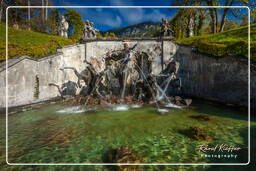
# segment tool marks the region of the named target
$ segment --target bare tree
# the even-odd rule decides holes
[[[212,21],[211,22],[212,33],[216,33],[217,31],[218,21],[217,10],[215,7],[214,9],[212,8],[209,9],[210,16]],[[214,6],[214,0],[208,0],[206,1],[208,6]]]
[[[226,21],[227,16],[229,11],[231,10],[231,11],[235,17],[244,16],[242,15],[241,15],[240,11],[242,10],[238,8],[234,9],[225,8],[222,15],[220,26],[219,32],[225,31],[224,30],[224,29]],[[255,0],[225,0],[225,6],[231,6],[235,3],[240,3],[241,5],[245,5],[251,8],[252,9],[256,4]]]
[[[42,20],[44,21],[44,17],[45,19],[44,14],[44,8],[42,8]],[[40,1],[42,2],[42,7],[44,6],[44,0]]]
[[[29,7],[28,9],[28,20],[30,23],[31,19],[31,12]],[[28,6],[30,6],[30,0],[28,0]]]
[[[28,19],[29,23],[28,30],[31,30],[31,25],[30,27],[31,23],[31,12],[30,7],[28,7]],[[28,6],[31,6],[30,5],[30,0],[28,0]]]
[[[45,19],[47,22],[48,18],[48,8],[45,8]],[[45,0],[45,6],[48,6],[48,0]]]
[[[48,19],[48,8],[44,7],[42,9],[42,19],[43,21],[47,21]],[[41,0],[42,7],[43,6],[48,6],[49,2],[48,0]]]
[[[220,27],[219,32],[222,32],[224,29],[225,23],[229,8],[225,8],[221,19]],[[225,6],[231,6],[234,2],[236,0],[231,0],[229,3],[229,0],[225,0]]]
[[[0,0],[0,21],[2,21],[3,12],[4,8],[3,10],[4,6],[4,1],[2,0]]]

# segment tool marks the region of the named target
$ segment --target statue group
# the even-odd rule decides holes
[[[91,22],[87,20],[84,25],[83,34],[83,40],[96,38],[98,30],[94,28],[94,26],[93,22]]]
[[[84,25],[83,34],[82,38],[83,40],[96,38],[98,30],[94,28],[93,22],[91,22],[87,20]],[[68,38],[68,34],[69,24],[66,20],[64,16],[61,16],[61,22],[60,20],[58,31],[59,31],[59,35],[62,37]]]
[[[162,19],[161,28],[161,37],[164,38],[172,38],[173,36],[173,31],[171,27],[171,25],[168,21],[167,19]]]
[[[83,34],[82,39],[84,40],[91,39],[95,39],[97,36],[97,32],[99,32],[98,30],[94,28],[94,23],[87,20],[84,25]],[[162,19],[161,28],[161,37],[164,38],[172,38],[173,36],[173,31],[171,25],[168,21],[167,19]],[[64,16],[61,16],[61,21],[59,25],[59,32],[61,37],[69,38],[68,37],[68,33],[69,24],[66,20]],[[192,25],[191,23],[190,25]]]

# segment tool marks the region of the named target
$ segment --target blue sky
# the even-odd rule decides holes
[[[158,22],[161,21],[161,18],[169,18],[173,16],[178,9],[158,8],[128,8],[130,9],[124,8],[111,8],[113,9],[107,8],[79,8],[74,10],[76,10],[82,14],[84,20],[88,20],[93,21],[96,28],[102,31],[110,30],[110,29],[128,26],[130,25],[148,21]],[[72,0],[74,1],[68,0],[54,0],[54,5],[71,6],[172,6],[172,0]],[[228,16],[231,17],[233,16]]]
[[[107,8],[81,8],[76,10],[82,14],[84,20],[88,20],[93,21],[96,28],[102,31],[110,30],[110,29],[122,27],[147,21],[159,22],[163,18],[168,18],[174,15],[176,11],[175,9],[171,10],[172,9],[160,9],[152,8],[148,9],[144,8],[123,9],[119,8],[111,8],[113,9]],[[162,1],[151,0],[145,1],[147,0],[82,0],[70,1],[64,0],[66,1],[55,1],[54,5],[58,5],[89,6],[168,6],[172,4],[171,0],[160,0]]]

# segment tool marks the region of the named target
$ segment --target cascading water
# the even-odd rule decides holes
[[[142,69],[137,65],[136,65],[140,71],[145,80],[148,85],[148,86],[152,88],[152,87],[149,83]],[[155,96],[153,93],[151,93],[153,98],[154,98],[154,103],[155,101],[156,106],[158,109],[159,111],[159,105]]]

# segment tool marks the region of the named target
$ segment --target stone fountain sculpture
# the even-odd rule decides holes
[[[64,16],[62,14],[61,19],[61,21],[59,27],[59,32],[61,37],[68,38],[68,34],[67,31],[68,33],[69,24],[66,20]]]
[[[159,103],[164,104],[162,103],[170,104],[171,102],[168,96],[168,89],[180,89],[181,85],[181,81],[177,74],[179,70],[179,63],[172,58],[166,63],[165,68],[160,74],[152,74],[152,59],[146,52],[142,52],[137,48],[137,44],[130,46],[128,42],[123,42],[124,49],[108,51],[104,57],[100,60],[92,57],[89,59],[84,61],[86,65],[85,69],[81,72],[78,72],[74,67],[64,67],[60,70],[67,70],[65,69],[73,70],[78,79],[77,84],[82,90],[79,94],[86,98],[84,105],[91,104],[90,98],[106,101],[110,103],[137,103],[141,104],[146,103],[155,103],[159,109]],[[85,84],[83,87],[80,82],[82,80]]]

